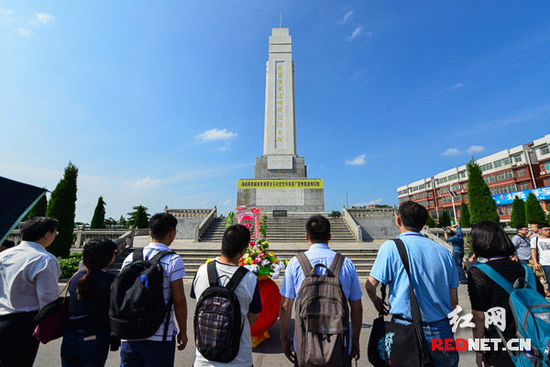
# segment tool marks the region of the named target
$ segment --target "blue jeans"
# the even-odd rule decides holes
[[[175,337],[174,340],[165,342],[159,341],[123,341],[120,348],[121,362],[120,367],[174,367],[175,349]]]
[[[518,260],[520,264],[529,265],[530,261],[531,260],[519,260],[518,258]]]
[[[450,339],[454,338],[449,321],[450,320],[444,319],[445,320],[427,323],[423,323],[423,328],[430,353],[434,362],[434,367],[457,367],[459,360],[458,352],[454,351],[449,351],[431,350],[432,339]],[[412,323],[407,321],[395,318],[391,318],[394,322],[407,325]]]
[[[108,354],[110,342],[110,337],[109,332],[104,332],[89,336],[75,331],[66,331],[64,334],[61,349],[61,357],[62,367],[104,367]]]
[[[464,272],[464,270],[462,264],[464,256],[464,252],[455,252],[453,249],[453,257],[455,264],[456,264],[459,276],[459,281],[463,282],[467,282],[467,278]]]
[[[542,268],[545,274],[546,279],[547,283],[547,288],[550,292],[550,265],[542,265]]]

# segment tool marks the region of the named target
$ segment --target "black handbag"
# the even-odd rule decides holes
[[[413,289],[408,256],[405,245],[401,239],[394,239],[402,262],[407,273],[410,282],[409,293],[412,318],[412,324],[406,325],[399,323],[384,320],[383,310],[380,312],[379,317],[374,320],[370,336],[368,347],[368,358],[371,364],[376,367],[433,367],[434,365],[422,327],[422,319],[420,309]],[[384,300],[386,295],[386,285],[382,285],[382,300]]]

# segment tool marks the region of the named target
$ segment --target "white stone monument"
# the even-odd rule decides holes
[[[294,85],[294,66],[292,58],[292,43],[288,28],[274,28],[269,39],[269,55],[266,67],[265,115],[264,126],[264,144],[263,155],[257,158],[254,171],[254,179],[248,179],[238,180],[237,206],[260,207],[267,212],[274,210],[286,210],[292,212],[324,212],[324,190],[323,181],[319,179],[307,179],[307,168],[303,157],[297,156]]]

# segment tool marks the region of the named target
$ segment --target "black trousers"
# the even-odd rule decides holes
[[[4,315],[0,315],[0,367],[32,367],[38,350],[39,343],[32,335],[35,325],[32,321],[37,312],[23,312]]]

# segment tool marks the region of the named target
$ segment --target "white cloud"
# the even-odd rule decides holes
[[[486,147],[477,145],[472,145],[467,149],[467,153],[471,154],[476,153],[484,152]]]
[[[223,204],[223,205],[227,205],[226,206],[230,204],[231,203],[231,199],[228,199],[224,201]]]
[[[29,38],[32,32],[28,29],[24,28],[18,28],[17,32],[22,36],[26,38]]]
[[[343,24],[347,23],[347,22],[354,14],[354,12],[352,11],[348,11],[344,16],[342,20],[338,23]]]
[[[237,133],[231,132],[226,129],[222,129],[212,128],[214,129],[207,130],[200,134],[196,136],[198,138],[205,142],[221,140],[228,140],[238,135]]]
[[[351,160],[347,160],[345,161],[346,165],[364,165],[365,163],[366,154],[362,154],[356,157]]]
[[[356,27],[352,34],[351,33],[350,39],[352,40],[358,37],[362,34],[363,30],[363,26],[360,26]]]
[[[458,148],[450,148],[443,152],[442,155],[447,156],[454,156],[458,155],[462,153]]]
[[[160,184],[162,180],[157,178],[152,178],[148,176],[144,178],[131,183],[131,187],[132,186],[136,189],[148,189],[156,187]]]
[[[461,82],[457,83],[450,87],[444,88],[447,90],[453,90],[458,89],[464,87],[465,84]]]
[[[51,23],[55,18],[53,15],[46,13],[36,13],[34,19],[33,18],[33,23],[38,25],[42,24],[43,25]]]
[[[359,207],[369,206],[382,204],[383,200],[382,198],[378,198],[378,199],[371,200],[369,201],[356,203],[352,204],[352,206]]]
[[[0,15],[12,15],[13,13],[13,11],[12,10],[0,8]]]

